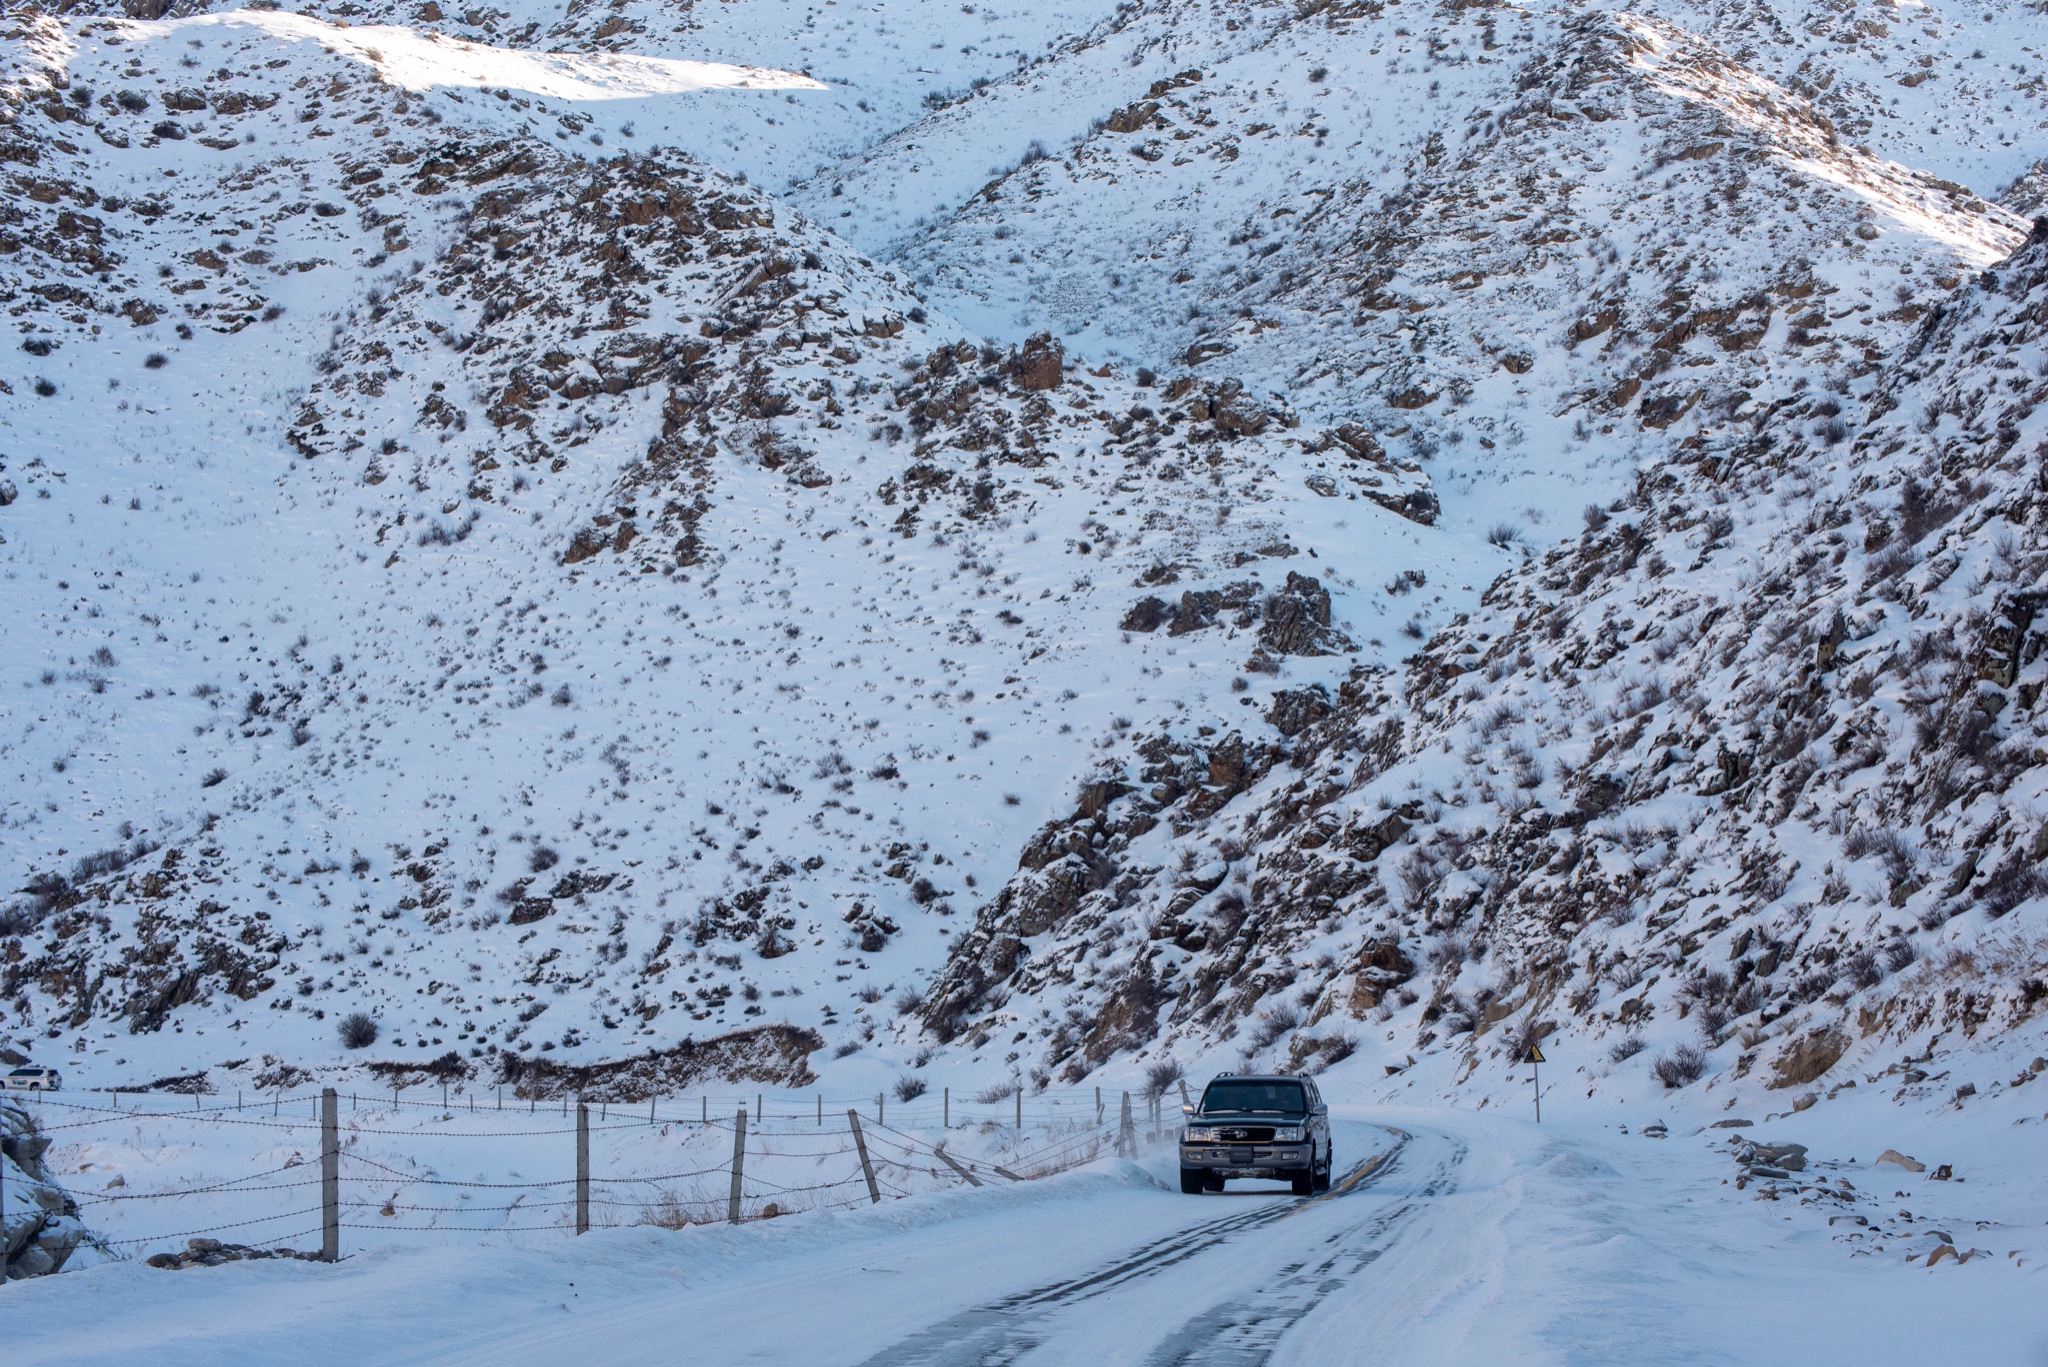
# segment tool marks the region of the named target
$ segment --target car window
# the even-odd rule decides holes
[[[1206,1113],[1225,1111],[1275,1111],[1286,1114],[1305,1114],[1308,1109],[1302,1084],[1292,1081],[1249,1081],[1232,1080],[1212,1082],[1205,1091],[1201,1108]]]

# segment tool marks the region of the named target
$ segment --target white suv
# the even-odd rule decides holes
[[[36,1065],[29,1065],[13,1069],[0,1079],[6,1090],[16,1091],[39,1090],[60,1090],[62,1085],[61,1074],[54,1068]]]

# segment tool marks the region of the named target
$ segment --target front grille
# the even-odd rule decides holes
[[[1226,1142],[1245,1143],[1267,1143],[1273,1140],[1275,1131],[1273,1126],[1242,1126],[1221,1128],[1217,1131],[1219,1140]]]

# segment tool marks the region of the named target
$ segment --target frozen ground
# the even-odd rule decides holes
[[[2048,1186],[2005,1135],[1904,1134],[1896,1118],[1833,1108],[1826,1125],[1790,1121],[1743,1133],[1808,1143],[1813,1165],[1773,1200],[1734,1187],[1722,1129],[1651,1139],[1556,1094],[1548,1124],[1454,1110],[1346,1107],[1336,1130],[1345,1176],[1331,1194],[1304,1202],[1270,1189],[1188,1198],[1174,1191],[1167,1147],[1031,1184],[937,1192],[875,1207],[727,1227],[602,1229],[574,1243],[558,1233],[488,1241],[481,1248],[370,1245],[336,1267],[257,1262],[171,1274],[128,1263],[9,1287],[1,1300],[13,1349],[38,1362],[123,1363],[164,1355],[231,1363],[552,1362],[598,1350],[612,1363],[698,1361],[841,1364],[1120,1363],[1783,1363],[2036,1362],[2048,1360],[2048,1332],[2033,1311]],[[1935,1143],[1970,1185],[1936,1184],[1871,1161],[1886,1138],[1902,1148]],[[1941,1229],[1972,1258],[1922,1266]],[[2002,1225],[1979,1228],[1968,1213],[1995,1203],[2007,1213]]]

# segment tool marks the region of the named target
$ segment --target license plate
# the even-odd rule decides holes
[[[1249,1164],[1253,1158],[1253,1151],[1248,1148],[1245,1149],[1231,1149],[1230,1154],[1230,1161],[1234,1164]]]

